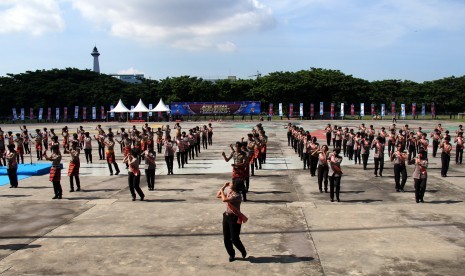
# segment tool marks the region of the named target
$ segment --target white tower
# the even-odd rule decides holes
[[[93,71],[99,73],[100,73],[99,62],[98,58],[100,54],[99,53],[96,47],[97,46],[95,46],[92,53],[90,54],[92,55],[94,59],[93,64]]]

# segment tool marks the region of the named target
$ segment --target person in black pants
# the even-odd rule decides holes
[[[455,137],[456,149],[456,156],[455,160],[456,164],[462,164],[463,157],[464,143],[463,136],[463,132],[458,132],[456,139]]]
[[[48,157],[45,152],[43,156],[46,160],[51,161],[52,161],[52,166],[51,166],[49,179],[53,184],[54,192],[55,196],[51,199],[62,199],[62,187],[60,182],[61,180],[61,163],[62,157],[59,148],[59,144],[54,144],[56,145],[52,145],[51,149],[52,153],[50,157]],[[56,137],[55,135],[54,138]]]
[[[167,135],[169,136],[166,136],[166,140],[164,143],[165,150],[164,157],[165,155],[165,160],[167,167],[168,175],[172,175],[173,174],[173,170],[174,152],[174,143],[175,142],[171,141],[171,136]]]
[[[226,210],[223,214],[223,224],[222,222],[223,230],[224,244],[227,252],[229,255],[229,261],[231,262],[235,260],[235,251],[233,245],[241,252],[242,258],[246,258],[247,254],[246,250],[240,238],[241,227],[243,223],[247,222],[248,218],[240,212],[240,207],[242,199],[240,194],[237,190],[237,188],[234,183],[226,182],[218,192],[217,194],[217,198],[221,198],[223,202],[227,203]],[[230,190],[226,195],[224,189],[228,186]]]
[[[415,164],[415,168],[413,174],[415,190],[415,198],[417,203],[422,202],[424,202],[423,197],[424,199],[424,194],[426,190],[427,174],[426,168],[428,167],[427,155],[425,151],[421,150],[418,154],[418,157],[410,161],[409,164]]]
[[[145,163],[145,172],[148,188],[148,189],[153,191],[154,190],[155,178],[156,162],[155,164],[156,155],[153,144],[150,144],[148,148],[144,153],[145,159],[144,157]]]
[[[324,192],[323,191],[323,180],[324,182],[324,187],[325,193],[327,193],[328,187],[328,165],[327,161],[328,155],[328,146],[324,144],[319,152],[318,159],[318,185],[320,193]]]
[[[362,137],[361,142],[360,144],[361,148],[360,152],[362,157],[363,169],[366,170],[370,151],[370,145],[371,147],[369,140],[366,136],[366,135],[362,133]]]
[[[130,154],[129,154],[123,159],[123,163],[127,163],[129,165],[128,178],[128,183],[129,187],[132,197],[132,201],[136,201],[136,195],[135,191],[140,197],[141,201],[143,201],[145,196],[140,187],[140,174],[139,165],[138,150],[136,149],[132,149]]]
[[[7,146],[8,150],[5,155],[6,161],[7,173],[9,178],[10,184],[10,188],[16,188],[18,187],[18,183],[17,172],[18,165],[16,157],[15,144],[11,144]]]
[[[394,161],[394,172],[395,184],[395,188],[397,192],[404,192],[404,187],[406,183],[407,178],[406,163],[405,163],[408,157],[407,153],[403,152],[402,149],[402,145],[398,144],[397,151],[393,153],[391,157],[391,161]],[[401,177],[402,175],[402,179],[401,181]]]
[[[341,163],[343,158],[339,155],[341,150],[340,148],[336,148],[328,159],[328,167],[329,171],[328,173],[330,180],[330,198],[331,202],[334,202],[334,195],[336,195],[336,199],[339,203],[340,201],[340,196],[339,198],[340,189],[341,175],[342,177]]]
[[[443,143],[441,143],[440,148],[442,149],[441,158],[442,167],[441,168],[441,176],[446,178],[449,167],[450,161],[450,156],[452,148],[452,145],[448,142],[450,142],[450,138],[449,137],[445,137]]]

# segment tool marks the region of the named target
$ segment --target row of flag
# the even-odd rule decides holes
[[[336,103],[330,103],[330,116],[331,118],[335,117],[336,107]],[[345,116],[345,104],[340,102],[339,114],[340,118]],[[366,116],[365,111],[365,103],[360,103],[359,114],[361,117]],[[406,104],[401,104],[400,117],[406,117],[407,113],[406,108]],[[412,102],[411,113],[412,116],[417,116],[417,104]],[[289,117],[292,117],[294,113],[294,104],[290,102],[288,111]],[[311,102],[309,112],[310,117],[315,117],[315,106]],[[380,116],[385,117],[387,113],[386,106],[385,104],[381,104],[381,109]],[[391,115],[395,116],[397,111],[396,108],[396,103],[392,101],[391,106]],[[371,116],[378,115],[376,108],[376,105],[372,103],[371,106]],[[320,102],[319,109],[319,115],[323,117],[324,111],[324,102]],[[299,111],[299,116],[302,117],[304,116],[304,104],[300,102]],[[421,116],[426,116],[426,104],[422,103],[421,106]],[[436,111],[435,104],[431,102],[431,115],[435,117]],[[350,108],[350,116],[355,116],[355,105],[351,103]],[[283,104],[279,103],[278,112],[279,110],[279,116],[283,116]],[[273,116],[273,105],[271,102],[269,105],[269,116]]]
[[[100,112],[100,119],[104,118],[106,117],[105,113],[106,113],[104,106],[101,106],[98,111],[98,107],[91,107],[91,114],[88,114],[88,107],[83,107],[75,106],[74,111],[74,119],[79,119],[81,110],[81,118],[84,120],[90,119],[95,120],[97,119],[98,112]],[[44,108],[39,108],[38,113],[36,118],[33,108],[29,108],[29,119],[36,119],[41,120],[45,119],[49,121],[52,120],[52,110],[54,110],[50,107],[45,110]],[[67,106],[62,108],[55,108],[55,120],[57,121],[61,119],[68,119],[68,110]],[[25,120],[26,112],[25,108],[20,108],[19,112],[19,116],[16,108],[12,108],[12,113],[14,120]],[[110,117],[112,118],[116,117],[114,112],[110,112]],[[143,117],[142,111],[138,113],[139,117]],[[131,118],[135,117],[134,116],[134,112],[130,113]],[[152,104],[149,104],[149,109],[153,109]],[[110,110],[111,110],[115,107],[110,104]],[[152,112],[149,112],[148,116],[152,116]],[[131,109],[135,108],[131,105]],[[60,113],[62,109],[63,113]]]

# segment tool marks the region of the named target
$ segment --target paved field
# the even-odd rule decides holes
[[[373,178],[373,161],[369,160],[369,170],[363,171],[360,166],[344,161],[340,203],[329,202],[329,194],[319,193],[315,177],[311,177],[308,170],[303,170],[301,161],[288,145],[284,126],[288,121],[263,123],[270,140],[267,164],[252,177],[249,201],[242,205],[243,212],[249,216],[249,222],[244,225],[241,237],[249,255],[246,259],[230,263],[222,241],[221,220],[225,205],[214,197],[216,192],[230,176],[230,166],[221,158],[221,151],[229,151],[229,145],[244,136],[258,122],[214,122],[214,145],[189,163],[185,169],[178,169],[175,162],[174,175],[168,177],[162,156],[158,156],[155,191],[148,191],[144,175],[140,181],[147,200],[132,202],[127,183],[127,173],[124,168],[121,175],[111,177],[105,164],[94,149],[94,164],[85,164],[85,158],[81,154],[81,180],[82,192],[67,193],[69,181],[63,172],[62,183],[65,192],[63,200],[52,200],[53,190],[47,176],[33,177],[21,180],[18,189],[0,188],[0,275],[187,275],[377,275],[465,275],[465,174],[464,167],[452,162],[448,178],[440,178],[440,160],[431,156],[425,204],[414,203],[413,179],[409,177],[405,193],[397,193],[394,188],[393,165],[387,160],[383,177]],[[292,121],[311,131],[322,130],[328,121]],[[421,127],[429,132],[437,123],[433,121],[407,121],[411,128]],[[360,121],[331,121],[342,126],[357,127]],[[102,126],[116,129],[122,126],[130,128],[132,124],[118,125],[109,123]],[[181,124],[185,129],[204,122],[187,122]],[[443,126],[454,131],[458,124],[443,122]],[[85,128],[95,133],[95,124],[86,124]],[[376,125],[389,126],[389,122],[375,121]],[[12,125],[1,125],[4,131],[12,129]],[[121,155],[117,149],[117,158],[122,169]],[[45,125],[30,125],[31,130]],[[71,130],[80,125],[69,124]],[[62,125],[47,125],[58,129]],[[408,172],[410,176],[413,169],[410,165]]]

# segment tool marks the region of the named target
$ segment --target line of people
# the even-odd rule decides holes
[[[320,146],[316,138],[311,136],[310,132],[289,123],[286,127],[287,129],[288,145],[292,147],[302,160],[304,169],[309,168],[311,176],[315,176],[318,169],[318,187],[322,193],[323,181],[327,192],[328,175],[331,170],[324,160],[328,158],[329,147],[342,150],[344,157],[348,157],[348,161],[353,159],[355,164],[363,164],[363,169],[366,170],[370,153],[373,149],[374,171],[375,178],[382,175],[384,169],[385,147],[387,142],[387,153],[390,159],[394,164],[394,170],[395,188],[397,192],[403,192],[407,177],[406,164],[416,165],[414,172],[414,179],[421,179],[421,185],[414,185],[419,188],[416,197],[416,202],[423,202],[424,192],[426,188],[426,169],[428,165],[428,151],[429,141],[425,132],[419,127],[417,131],[412,131],[407,124],[401,129],[397,129],[396,125],[392,124],[387,132],[384,126],[377,131],[371,124],[368,129],[363,122],[359,127],[357,133],[347,127],[327,125],[324,130],[326,138],[326,145]],[[433,158],[436,157],[437,151],[441,149],[441,176],[446,177],[448,172],[452,147],[449,131],[442,128],[441,123],[429,134],[433,141]],[[464,146],[462,124],[456,131],[455,144],[456,164],[461,164]],[[421,174],[416,173],[421,170]]]

